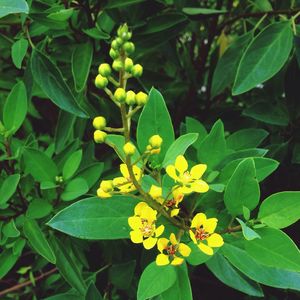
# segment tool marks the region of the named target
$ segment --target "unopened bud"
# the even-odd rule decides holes
[[[106,192],[109,192],[113,191],[114,187],[113,185],[113,181],[111,180],[104,180],[100,183],[100,187],[104,192],[108,193]]]
[[[125,42],[123,46],[123,48],[126,54],[128,55],[132,54],[135,50],[135,47],[133,43],[131,42]]]
[[[119,102],[121,103],[125,101],[126,99],[126,91],[122,88],[117,88],[114,94],[115,99]]]
[[[108,135],[104,132],[100,130],[96,130],[94,133],[94,141],[97,143],[101,143],[105,142],[105,140],[107,136]]]
[[[119,59],[117,59],[113,61],[112,68],[116,71],[121,71],[123,68],[123,64],[121,60]]]
[[[109,52],[110,57],[113,59],[117,59],[119,57],[119,53],[115,50],[111,48]]]
[[[154,135],[150,137],[149,142],[150,146],[153,148],[157,149],[161,147],[163,140],[159,135]]]
[[[146,104],[148,99],[148,95],[143,92],[140,92],[136,94],[136,101],[139,106],[145,105]]]
[[[130,142],[126,143],[123,147],[124,153],[129,156],[132,156],[135,152],[136,151],[136,147]]]
[[[93,121],[93,127],[96,129],[100,130],[104,129],[105,126],[106,128],[106,119],[104,117],[100,116],[96,117],[95,117]]]
[[[105,63],[102,64],[101,63],[98,69],[99,74],[105,77],[107,77],[111,75],[111,68],[109,64]]]
[[[101,88],[101,89],[105,88],[108,84],[108,82],[107,78],[102,76],[103,75],[98,74],[95,79],[95,85],[97,88]]]
[[[125,99],[126,104],[131,105],[137,104],[136,103],[136,94],[131,90],[129,90],[126,94],[126,101]]]
[[[130,73],[132,69],[133,65],[133,60],[130,58],[126,58],[124,63],[124,67],[125,71]]]
[[[131,70],[131,72],[132,76],[137,77],[141,77],[143,72],[143,67],[139,64],[137,64],[133,66]]]

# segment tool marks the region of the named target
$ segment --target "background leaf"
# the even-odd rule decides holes
[[[1,0],[0,7],[0,18],[1,18],[7,15],[17,13],[24,13],[28,14],[29,9],[26,1],[24,0]]]
[[[15,42],[12,46],[12,50],[11,54],[13,62],[18,69],[21,69],[22,63],[23,60],[27,52],[28,46],[28,41],[25,39],[21,38],[21,39]]]

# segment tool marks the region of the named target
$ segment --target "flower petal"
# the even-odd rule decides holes
[[[135,210],[134,208],[135,215],[136,215],[140,216],[142,212],[143,209],[147,206],[149,205],[145,202],[140,202],[135,206]]]
[[[125,177],[126,179],[130,178],[129,171],[128,173],[128,168],[126,164],[121,164],[120,167],[120,171],[124,178]]]
[[[178,170],[180,174],[183,174],[188,168],[188,164],[186,160],[183,155],[179,155],[179,157],[178,155],[175,161],[175,166],[176,170]]]
[[[178,242],[174,233],[171,233],[170,236],[170,241],[172,245],[177,245],[178,243]]]
[[[113,185],[118,188],[124,184],[125,184],[129,181],[125,178],[123,177],[117,177],[113,179]]]
[[[206,239],[209,247],[221,247],[224,243],[222,236],[216,233],[213,233],[211,236]]]
[[[157,238],[150,237],[146,239],[143,242],[143,244],[144,248],[148,250],[154,247],[157,241]]]
[[[175,167],[174,165],[170,165],[166,167],[166,172],[169,176],[170,177],[174,179],[176,181],[178,180],[178,176],[177,176]]]
[[[130,227],[134,230],[140,230],[138,229],[142,228],[142,222],[140,217],[132,216],[134,217],[129,217],[128,219],[128,223]]]
[[[177,209],[172,209],[170,215],[172,217],[177,216],[179,214],[180,210],[181,209],[175,208]]]
[[[189,230],[189,234],[192,241],[196,244],[197,244],[197,240],[196,240],[194,232],[191,230]]]
[[[152,185],[150,189],[149,194],[152,198],[156,199],[161,197],[162,195],[162,188],[155,185]]]
[[[149,222],[147,223],[153,223],[156,219],[157,211],[152,209],[151,207],[147,206],[146,206],[142,209],[141,214],[141,218],[145,219]]]
[[[137,181],[139,181],[142,176],[142,171],[138,166],[134,165],[133,164],[132,170],[133,168],[133,172]]]
[[[178,247],[178,250],[181,255],[185,257],[188,257],[189,256],[191,252],[191,248],[187,245],[183,243],[180,243]]]
[[[159,238],[157,242],[157,247],[160,252],[164,252],[162,251],[165,250],[167,247],[169,243],[169,240],[165,238]]]
[[[206,220],[206,215],[203,213],[197,213],[192,220],[191,226],[189,227],[194,228],[198,228],[202,225],[203,226],[206,222],[207,218]]]
[[[191,189],[195,192],[200,193],[204,193],[208,191],[209,190],[209,186],[205,181],[201,180],[198,180],[194,181],[191,185]]]
[[[201,251],[208,255],[213,255],[213,249],[205,244],[203,243],[199,243],[198,246]]]
[[[137,230],[135,231],[131,231],[130,234],[131,241],[134,243],[142,243],[143,241],[143,236],[141,232],[142,231]]]
[[[206,220],[203,225],[203,229],[208,233],[210,233],[210,234],[214,232],[216,228],[218,220],[215,218],[210,218]]]
[[[182,264],[184,260],[185,259],[174,256],[174,258],[171,263],[171,265],[173,265],[177,266]]]
[[[181,189],[184,194],[189,194],[193,192],[194,190],[192,188],[185,186],[184,185]]]
[[[159,266],[161,266],[169,264],[170,260],[169,262],[169,258],[168,255],[162,254],[158,254],[156,258],[156,264]]]
[[[200,179],[206,170],[207,169],[207,165],[205,164],[198,164],[191,168],[191,169],[190,173],[193,179]]]
[[[164,225],[160,225],[157,229],[156,227],[155,234],[155,236],[158,237],[163,233],[165,228]]]
[[[109,193],[105,192],[100,188],[98,189],[97,190],[97,196],[101,198],[109,198],[113,196]]]

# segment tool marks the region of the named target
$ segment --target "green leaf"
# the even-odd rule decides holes
[[[14,266],[21,255],[21,253],[17,254],[18,255],[13,254],[12,250],[10,249],[5,249],[1,252],[0,257],[0,279],[2,279],[13,267]]]
[[[72,15],[74,11],[73,7],[68,9],[63,9],[56,12],[51,13],[46,17],[48,18],[57,21],[65,21],[69,19]]]
[[[254,148],[260,145],[263,140],[267,137],[269,133],[266,131],[262,129],[250,128],[246,128],[248,129],[243,129],[235,132],[228,137],[226,141],[227,143],[227,147],[234,150],[241,150],[245,149]]]
[[[33,176],[34,179],[39,182],[46,181],[50,181],[54,182],[55,180],[55,176],[58,175],[58,171],[56,166],[54,162],[44,153],[36,149],[32,148],[25,148],[23,153],[23,157],[25,166],[25,171]]]
[[[272,23],[263,30],[254,38],[245,51],[242,57],[238,68],[232,93],[235,95],[241,94],[250,90],[259,84],[269,79],[279,72],[289,57],[292,48],[293,40],[293,35],[290,21],[284,21],[282,22]]]
[[[129,238],[129,233],[130,229],[128,223],[128,217],[134,214],[134,208],[137,203],[137,201],[129,196],[114,196],[107,201],[102,200],[97,197],[84,199],[73,204],[64,209],[54,216],[48,223],[49,226],[55,229],[75,237],[83,239],[90,239],[99,240]]]
[[[233,84],[236,74],[240,60],[243,54],[243,51],[250,41],[253,35],[253,31],[250,31],[245,34],[239,37],[234,41],[232,43],[226,50],[224,54],[219,59],[213,74],[212,85],[211,91],[212,97],[219,95],[226,88]],[[226,73],[226,76],[223,75]]]
[[[49,58],[39,51],[35,49],[32,54],[31,63],[31,67],[33,75],[35,80],[43,91],[52,102],[63,110],[80,117],[84,118],[88,117],[86,113],[80,107],[77,102],[69,87],[64,80],[61,72],[53,62]]]
[[[137,300],[145,300],[160,294],[168,289],[175,283],[177,276],[174,266],[169,265],[167,266],[157,266],[155,262],[153,262],[146,267],[141,276],[138,286],[137,296]]]
[[[8,96],[3,109],[3,122],[6,129],[10,130],[14,133],[19,129],[23,122],[27,113],[27,98],[26,89],[24,83],[21,81],[15,85]]]
[[[91,282],[88,288],[86,293],[85,300],[101,300],[104,298],[101,295],[93,282]]]
[[[251,296],[260,297],[264,296],[263,292],[260,286],[255,282],[251,280],[244,275],[230,264],[222,254],[216,253],[206,264],[208,268],[220,281],[229,286],[233,288]]]
[[[82,158],[82,150],[79,150],[71,154],[65,163],[63,169],[63,179],[66,180],[70,178],[74,175],[78,168],[81,162]]]
[[[89,189],[87,183],[84,178],[77,177],[70,181],[66,186],[62,194],[61,195],[61,199],[65,201],[70,201],[75,199],[85,194]]]
[[[16,227],[14,220],[13,219],[3,226],[2,231],[5,236],[9,238],[14,238],[20,236],[20,232]]]
[[[15,42],[12,46],[11,54],[14,65],[19,69],[21,69],[22,63],[23,60],[27,52],[28,46],[28,42],[26,39],[22,38],[21,39]]]
[[[284,228],[296,222],[300,219],[300,192],[289,191],[287,192],[280,192],[272,195],[265,199],[262,203],[260,207],[258,215],[258,219],[263,223],[270,227],[279,228]]]
[[[190,242],[188,245],[191,249],[192,250],[190,256],[186,258],[189,264],[196,266],[204,263],[208,261],[211,257],[210,255],[207,255],[200,250],[193,242]]]
[[[86,85],[86,84],[90,70],[91,64],[93,57],[93,46],[91,42],[85,42],[84,44],[80,44],[75,46],[72,56],[72,72],[76,91],[79,92],[83,90]]]
[[[194,142],[193,147],[195,147],[197,150],[203,140],[207,135],[207,131],[205,127],[199,121],[195,119],[190,117],[186,117],[186,132],[189,133],[198,133],[198,137],[196,141]]]
[[[87,34],[90,37],[96,40],[106,40],[110,39],[110,35],[105,32],[101,30],[97,27],[93,28],[85,29],[83,29],[83,32]]]
[[[26,212],[26,216],[31,219],[39,219],[44,217],[48,215],[52,212],[52,205],[44,199],[35,199],[31,201]]]
[[[44,300],[75,300],[73,299],[80,300],[85,300],[85,297],[84,297],[77,293],[73,290],[70,291],[72,292],[63,293],[54,295],[43,299]],[[103,299],[99,298],[97,299],[101,300]]]
[[[258,229],[257,231],[261,238],[246,242],[245,247],[248,254],[254,259],[260,263],[267,266],[274,267],[287,270],[299,272],[300,270],[300,253],[297,247],[291,239],[283,232],[277,229],[269,228]]]
[[[260,191],[258,182],[256,178],[256,172],[253,158],[247,158],[242,161],[238,166],[231,177],[226,187],[224,195],[224,199],[225,205],[228,210],[233,216],[243,214],[243,206],[247,207],[250,210],[254,209],[258,205],[260,196]]]
[[[197,139],[199,134],[195,133],[189,133],[181,136],[172,143],[168,149],[162,164],[163,168],[169,165],[174,163],[178,155],[183,155],[189,146],[193,144]]]
[[[240,224],[242,228],[242,232],[245,239],[250,241],[251,240],[258,238],[261,238],[257,232],[256,232],[252,229],[247,226],[243,221],[238,218],[235,219],[240,223]]]
[[[170,146],[174,141],[174,132],[172,122],[164,100],[161,94],[156,89],[152,88],[150,92],[148,101],[144,107],[142,112],[139,118],[137,129],[137,141],[140,151],[144,152],[148,143],[149,138],[153,135],[159,134],[163,140],[160,154],[155,155],[155,162],[162,161],[167,151]]]
[[[146,1],[144,0],[110,0],[105,7],[106,9],[119,8],[123,7],[128,6],[139,3]]]
[[[64,243],[57,239],[52,236],[50,241],[53,250],[56,257],[56,265],[60,273],[69,284],[77,291],[82,295],[85,295],[86,289],[86,285],[83,279],[81,270],[80,270],[76,260],[71,256],[70,249],[68,249]]]
[[[29,8],[27,2],[24,0],[1,0],[0,5],[0,18],[2,18],[7,15],[11,14],[20,13],[24,13],[28,14],[29,10]]]
[[[226,243],[222,246],[221,251],[228,260],[238,269],[247,276],[253,280],[262,284],[278,288],[300,290],[300,273],[298,272],[287,271],[282,269],[270,267],[260,264],[249,255],[245,250],[238,247],[228,243]]]
[[[36,221],[32,219],[26,219],[24,222],[24,228],[23,226],[24,234],[35,251],[42,256],[51,263],[54,264],[56,263],[56,258],[47,240]]]
[[[94,163],[81,170],[77,173],[77,177],[79,177],[84,178],[88,185],[89,189],[98,181],[103,171],[104,167],[104,163]]]
[[[218,120],[213,126],[210,132],[207,136],[202,142],[198,149],[197,148],[198,160],[202,163],[206,163],[209,170],[213,170],[224,157],[226,154],[227,146],[226,148],[226,143],[224,135],[224,126],[221,120]]]
[[[219,14],[223,14],[227,12],[226,10],[220,10],[207,8],[191,7],[185,7],[181,10],[186,14],[191,15],[204,15]]]
[[[110,281],[116,288],[121,289],[127,290],[130,286],[132,282],[136,266],[136,262],[137,261],[134,260],[120,264],[113,264],[111,267],[109,271],[109,279]]]
[[[6,205],[7,202],[12,196],[15,192],[17,188],[20,178],[20,174],[15,174],[13,175],[9,175],[4,181],[1,186],[0,191],[0,206]]]

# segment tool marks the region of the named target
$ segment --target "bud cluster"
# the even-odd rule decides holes
[[[151,153],[149,154],[156,154],[160,153],[161,149],[161,147],[163,140],[159,135],[154,135],[150,137],[149,142],[149,143],[146,149]]]

